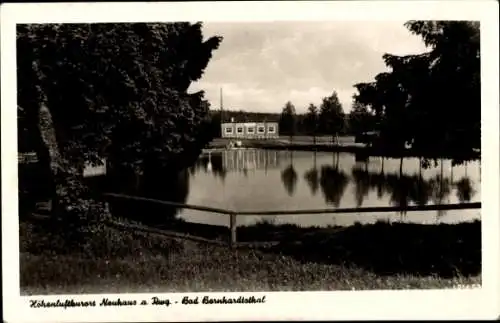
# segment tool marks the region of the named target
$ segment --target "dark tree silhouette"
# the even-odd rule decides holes
[[[194,161],[205,141],[208,102],[203,99],[203,92],[191,94],[187,92],[190,83],[200,78],[212,55],[212,51],[218,48],[221,37],[203,39],[201,23],[177,23],[157,24],[131,23],[111,24],[45,24],[17,25],[18,109],[22,118],[19,123],[26,129],[43,168],[50,169],[52,183],[52,215],[72,222],[106,213],[93,201],[82,181],[82,173],[85,163],[100,164],[103,157],[108,159],[110,168],[120,172],[127,168],[140,173],[147,171],[153,174],[165,165],[172,169],[179,169],[190,160]]]
[[[367,105],[362,104],[354,99],[352,106],[351,112],[349,114],[348,122],[348,126],[349,132],[356,136],[357,138],[361,136],[364,132],[367,132],[375,130],[375,118],[373,113]],[[370,140],[367,144],[371,144]]]
[[[334,142],[334,138],[344,129],[345,123],[345,115],[343,111],[343,108],[338,98],[337,92],[333,91],[331,95],[323,98],[320,107],[319,117],[320,121],[320,129],[323,134],[328,134],[332,136],[332,142]]]
[[[290,136],[290,140],[292,140],[294,135],[296,134],[297,126],[296,111],[294,106],[291,102],[287,102],[283,108],[282,113],[280,117],[279,125],[280,129],[280,133],[285,134]]]
[[[358,92],[354,100],[374,111],[379,123],[380,141],[387,148],[396,151],[403,150],[406,144],[411,144],[413,149],[423,154],[435,156],[447,152],[453,154],[453,163],[460,163],[472,157],[473,148],[480,148],[480,68],[479,23],[464,21],[409,21],[405,25],[411,32],[421,36],[430,51],[421,54],[402,56],[386,54],[382,57],[391,71],[378,74],[373,82],[355,84]]]
[[[318,109],[315,105],[311,103],[308,107],[307,113],[306,114],[304,118],[304,125],[306,129],[308,134],[313,136],[313,143],[316,144],[316,136],[318,131],[319,125],[319,120]]]

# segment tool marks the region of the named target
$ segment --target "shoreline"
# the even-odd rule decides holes
[[[276,150],[310,151],[313,152],[339,152],[358,154],[364,157],[385,157],[390,158],[419,157],[433,159],[455,159],[478,160],[482,157],[480,151],[473,152],[465,156],[452,152],[443,152],[439,154],[422,153],[411,149],[407,149],[399,152],[380,148],[363,146],[359,144],[341,144],[323,143],[319,142],[315,144],[304,142],[299,143],[289,142],[282,142],[272,139],[265,140],[251,139],[241,140],[242,146],[235,149],[253,149]],[[225,150],[231,150],[235,148],[227,148],[227,145],[231,139],[218,138],[207,145],[209,146],[204,149]]]

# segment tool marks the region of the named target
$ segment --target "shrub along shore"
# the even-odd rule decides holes
[[[238,227],[238,238],[240,242],[275,241],[271,244],[241,247],[233,250],[227,246],[194,241],[175,236],[121,229],[108,225],[99,226],[87,243],[75,248],[66,248],[65,243],[51,228],[50,222],[31,219],[20,223],[20,243],[21,289],[23,294],[151,292],[208,291],[245,291],[326,290],[432,288],[450,288],[481,283],[481,221],[451,225],[428,225],[380,222],[349,227],[301,228],[294,225],[278,225],[262,223],[249,227]],[[179,233],[200,236],[226,242],[229,234],[228,228],[189,224],[180,220],[174,228]]]

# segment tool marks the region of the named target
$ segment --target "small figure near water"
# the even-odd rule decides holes
[[[242,146],[242,142],[238,140],[239,141],[235,141],[231,140],[228,144],[226,148],[230,149],[237,148],[241,148]]]

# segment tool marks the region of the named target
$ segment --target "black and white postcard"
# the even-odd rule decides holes
[[[2,132],[2,201],[3,311],[6,322],[210,321],[412,319],[493,319],[499,317],[499,193],[498,3],[491,1],[384,1],[123,3],[3,4],[1,14]]]

